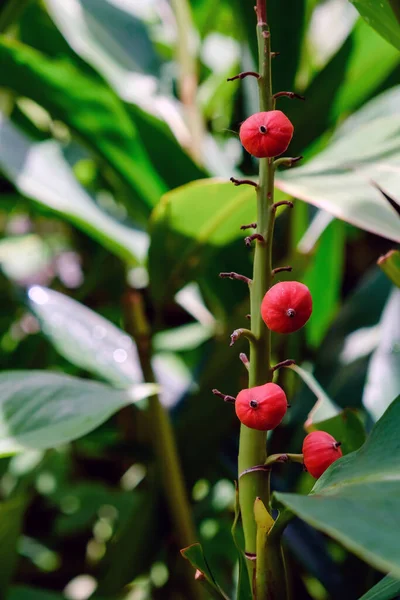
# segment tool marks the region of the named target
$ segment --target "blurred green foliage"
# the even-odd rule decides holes
[[[183,562],[158,479],[146,410],[146,395],[135,343],[126,335],[126,292],[131,288],[141,289],[152,330],[154,371],[172,418],[199,538],[212,574],[229,596],[239,569],[240,526],[230,535],[234,514],[238,423],[231,408],[210,394],[214,386],[233,396],[246,384],[246,371],[237,358],[245,343],[229,348],[229,335],[236,327],[246,327],[247,285],[217,277],[222,270],[251,274],[251,253],[244,247],[240,226],[256,218],[253,188],[232,187],[228,177],[255,177],[256,164],[240,147],[237,133],[241,122],[258,107],[255,80],[225,82],[237,72],[255,69],[255,26],[252,2],[196,0],[177,2],[122,0],[3,0],[0,4],[0,296],[3,308],[0,315],[0,444],[0,536],[2,551],[0,597],[9,600],[187,599],[182,579]],[[306,420],[318,397],[324,399],[312,424],[343,436],[344,454],[359,449],[366,433],[400,392],[400,300],[395,246],[400,240],[400,219],[371,181],[400,202],[400,26],[394,15],[394,1],[332,0],[268,0],[274,58],[274,91],[293,90],[306,96],[305,104],[283,98],[279,106],[294,122],[295,135],[288,152],[305,156],[302,165],[277,174],[277,199],[294,198],[295,210],[281,210],[276,226],[274,256],[275,266],[292,264],[293,272],[278,277],[304,280],[313,292],[315,312],[306,329],[288,338],[273,338],[274,361],[293,358],[309,372],[310,389],[292,369],[277,374],[293,405],[284,425],[270,437],[271,452],[300,452]],[[372,533],[368,529],[357,547],[342,534],[357,535],[357,504],[343,524],[332,507],[332,528],[312,514],[312,497],[299,497],[312,489],[311,478],[296,465],[281,465],[272,474],[273,489],[321,532],[296,519],[284,534],[296,600],[357,599],[376,583],[376,598],[389,600],[398,594],[398,581],[374,570],[399,570],[397,552],[382,539],[371,560]],[[375,263],[381,255],[388,255],[381,271]],[[239,599],[249,593],[243,577]],[[361,456],[361,452],[346,459],[349,466]],[[394,458],[391,473],[400,474]],[[394,533],[399,523],[392,513]]]

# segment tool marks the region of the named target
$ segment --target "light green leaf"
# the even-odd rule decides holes
[[[391,4],[395,7],[397,6],[397,15],[400,15],[398,0],[351,0],[352,3],[367,23],[372,27],[384,38],[400,51],[400,25],[392,9]]]
[[[393,600],[399,596],[400,592],[400,580],[390,575],[385,576],[382,580],[361,597],[360,596],[359,600]]]
[[[126,387],[143,380],[138,357],[136,346],[131,337],[103,317],[76,301],[63,294],[41,286],[31,286],[28,291],[28,302],[31,309],[42,325],[43,332],[50,340],[59,353],[72,363],[119,387]]]
[[[391,250],[385,255],[380,257],[377,262],[379,266],[396,286],[400,288],[400,250]]]
[[[376,117],[365,122],[365,107],[361,119],[357,121],[352,120],[352,125],[347,127],[345,123],[327,148],[303,167],[298,168],[280,173],[276,181],[276,186],[285,192],[328,211],[338,218],[364,229],[393,240],[400,241],[400,226],[394,210],[382,197],[379,191],[372,186],[371,180],[377,182],[387,193],[396,198],[400,196],[400,172],[398,165],[400,158],[400,101],[390,115],[379,111],[378,99],[374,99],[372,109]],[[385,94],[381,95],[382,106],[386,106],[387,99]],[[396,88],[397,98],[400,98],[400,89]]]
[[[126,390],[118,390],[104,384],[44,371],[7,371],[0,374],[0,455],[13,455],[27,448],[34,449],[52,448],[81,437],[98,426],[123,407],[155,394],[160,389],[156,384],[139,384]]]
[[[400,448],[398,432],[400,425],[400,395],[389,407],[372,431],[364,445],[357,451],[347,455],[335,462],[316,483],[310,495],[304,496],[296,494],[276,493],[275,498],[305,521],[334,538],[371,565],[386,572],[392,572],[395,577],[400,576],[400,547],[398,543],[398,516],[400,509]]]
[[[201,546],[198,542],[181,550],[182,556],[189,561],[196,570],[200,571],[204,579],[203,581],[207,590],[213,597],[218,599],[229,600],[228,598],[217,583],[211,571],[204,554]]]
[[[155,299],[173,294],[189,281],[196,280],[196,274],[207,269],[215,252],[219,249],[232,243],[245,236],[244,232],[240,230],[240,226],[254,221],[256,214],[256,195],[254,189],[247,186],[235,187],[229,182],[209,179],[194,182],[176,189],[166,194],[153,213],[151,223],[151,243],[149,257],[149,264],[153,295]]]
[[[51,341],[59,353],[72,363],[119,387],[126,388],[143,380],[135,343],[130,336],[107,320],[78,302],[60,293],[41,286],[32,286],[28,291],[28,300],[30,307],[41,323],[44,333]],[[172,353],[160,352],[153,357],[153,367],[157,380],[161,386],[161,400],[166,405],[173,405],[187,389],[191,381],[191,376],[182,360]]]
[[[34,200],[46,208],[64,217],[118,256],[130,263],[136,263],[144,258],[147,250],[147,236],[142,232],[129,228],[102,211],[76,180],[69,165],[62,154],[61,146],[53,140],[39,143],[32,142],[9,121],[0,115],[0,168],[21,193]]]
[[[394,288],[383,311],[379,327],[379,343],[370,360],[367,375],[367,379],[363,394],[362,402],[375,420],[380,418],[400,389],[400,290]]]
[[[3,37],[0,41],[0,58],[2,66],[0,73],[0,85],[9,89],[19,95],[33,100],[48,111],[53,118],[63,122],[87,144],[90,149],[107,163],[129,187],[134,194],[135,202],[131,205],[127,202],[127,207],[138,216],[147,216],[151,207],[155,205],[166,188],[153,167],[130,118],[123,104],[114,93],[100,80],[82,73],[72,63],[62,59],[52,59],[28,46]]]

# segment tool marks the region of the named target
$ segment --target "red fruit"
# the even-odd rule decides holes
[[[273,157],[280,155],[286,150],[293,136],[294,127],[288,118],[279,109],[266,112],[260,112],[252,115],[242,123],[239,134],[241,142],[246,150],[252,155],[258,158]]]
[[[247,389],[241,390],[236,398],[235,405],[236,413],[240,421],[249,428],[264,431],[271,430],[278,426],[285,414],[287,409],[287,399],[285,394],[281,387],[273,383],[266,383],[266,384]]]
[[[329,434],[323,431],[314,431],[307,435],[303,442],[303,450],[304,464],[310,474],[316,479],[320,477],[330,465],[342,456],[342,452],[340,448],[340,442],[338,442]]]
[[[285,334],[294,332],[303,327],[310,317],[312,312],[312,298],[308,288],[304,284],[294,281],[284,281],[276,284],[268,290],[263,299],[261,306],[261,315],[263,320],[269,329],[275,332]]]

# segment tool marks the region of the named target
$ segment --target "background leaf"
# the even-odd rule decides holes
[[[395,578],[390,575],[387,575],[377,584],[358,600],[392,600],[398,597],[398,595],[400,592],[400,580]]]
[[[154,169],[143,147],[133,124],[123,105],[109,88],[95,78],[87,77],[70,63],[62,59],[51,59],[25,45],[3,38],[0,42],[0,57],[2,64],[0,84],[18,94],[33,100],[46,109],[54,119],[59,119],[71,128],[87,145],[93,151],[109,164],[128,186],[135,196],[135,203],[126,202],[132,213],[141,216],[146,215],[165,190],[165,186]]]
[[[106,385],[54,373],[39,371],[15,371],[0,374],[0,452],[3,456],[16,453],[28,448],[42,449],[55,447],[80,437],[97,427],[124,406],[157,393],[159,387],[152,384],[142,384],[125,391],[114,389]]]
[[[391,7],[390,0],[381,0],[378,2],[370,2],[367,0],[351,0],[352,3],[369,25],[375,29],[383,37],[399,50],[400,50],[400,26]]]
[[[2,170],[16,186],[19,191],[48,209],[67,219],[124,260],[134,264],[143,259],[148,245],[146,234],[129,228],[102,211],[99,207],[78,183],[62,153],[61,147],[57,142],[49,141],[38,143],[32,142],[9,121],[0,115],[0,165]]]

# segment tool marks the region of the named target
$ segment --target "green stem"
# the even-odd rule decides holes
[[[257,190],[257,232],[263,236],[265,243],[256,242],[253,272],[253,280],[250,286],[251,328],[255,340],[250,349],[249,387],[263,384],[272,380],[271,357],[271,336],[261,317],[260,310],[262,299],[272,283],[272,247],[275,212],[272,207],[274,194],[274,168],[273,159],[264,158],[259,161],[259,184]],[[254,517],[253,508],[256,497],[260,498],[266,507],[270,506],[269,478],[261,471],[254,471],[239,480],[239,498],[245,541],[245,549],[248,556],[257,555],[257,561],[247,560],[250,580],[253,584],[253,596],[262,600],[271,598],[268,591],[271,580],[271,565],[279,570],[276,574],[278,588],[282,583],[282,572],[279,555],[273,556],[275,550],[265,544],[265,550],[258,556],[257,547],[257,527]],[[259,54],[259,99],[260,111],[268,111],[273,109],[275,104],[272,91],[271,72],[271,55],[270,34],[267,21],[265,0],[257,0],[257,35]],[[240,435],[239,458],[238,462],[239,474],[256,465],[264,464],[267,460],[266,433],[250,429],[242,424]],[[280,598],[285,598],[286,586],[282,585]],[[256,577],[256,563],[258,574],[266,572],[266,577]]]
[[[190,506],[181,469],[172,425],[167,412],[161,404],[158,396],[154,396],[149,399],[149,420],[151,428],[151,438],[153,443],[159,471],[162,481],[170,515],[173,531],[180,548],[186,547],[196,542],[196,533],[192,519]],[[133,336],[136,342],[142,370],[145,381],[151,383],[156,381],[151,363],[151,336],[150,327],[146,316],[142,297],[140,293],[132,290],[127,297],[129,309],[127,316],[127,328]],[[199,585],[195,580],[192,568],[184,564],[187,592],[192,600],[203,600],[203,595]]]

